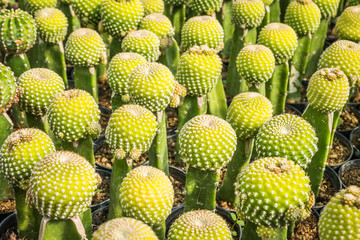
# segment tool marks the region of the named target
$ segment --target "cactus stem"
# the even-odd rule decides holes
[[[9,67],[10,67],[13,72],[14,72],[14,76],[17,78],[23,73],[31,68],[30,65],[29,61],[26,54],[24,53],[16,55],[9,54],[6,54],[4,60],[4,64]]]
[[[77,153],[82,156],[94,167],[95,167],[95,161],[93,147],[93,140],[91,136],[89,135],[88,135],[84,138],[79,140],[76,149],[76,153]]]
[[[245,240],[261,240],[261,239],[256,232],[257,226],[257,225],[250,221],[247,221],[244,228],[243,233],[243,235],[242,239]],[[273,239],[272,237],[271,240],[286,240],[287,238],[287,229],[285,226],[284,228],[280,228],[276,229],[276,235]]]
[[[6,138],[10,135],[13,130],[13,124],[10,118],[7,114],[8,113],[2,113],[0,117],[0,127],[1,131],[0,138],[0,146],[2,145]]]
[[[64,13],[68,20],[68,28],[67,35],[65,38],[64,42],[66,42],[68,37],[69,36],[71,32],[75,31],[75,30],[80,28],[80,22],[78,18],[73,10],[71,5],[63,2],[64,1],[60,1],[59,9]]]
[[[179,116],[178,131],[180,131],[184,124],[191,119],[196,116],[199,115],[206,113],[207,107],[207,105],[206,96],[196,97],[187,95],[184,100],[183,104],[179,107]]]
[[[288,6],[292,1],[293,0],[281,0],[280,3],[280,18],[281,22],[284,22],[285,17],[285,13]]]
[[[270,7],[269,5],[265,5],[265,15],[261,23],[257,28],[257,33],[259,33],[263,27],[264,27],[268,24],[270,23],[270,16],[271,12],[270,11]]]
[[[184,25],[186,18],[186,9],[185,5],[175,6],[174,4],[172,8],[172,12],[171,16],[168,16],[171,21],[173,26],[175,29],[175,33],[174,37],[177,43],[180,45],[181,41],[181,30],[183,25]]]
[[[122,96],[117,94],[114,92],[112,92],[111,101],[112,110],[113,112],[124,104],[124,102],[122,100]]]
[[[61,76],[64,81],[65,86],[66,90],[68,88],[68,84],[66,70],[66,65],[64,53],[64,47],[62,42],[58,42],[57,44],[49,44],[45,43],[45,60],[44,67],[52,70]]]
[[[270,21],[271,23],[276,22],[280,22],[280,16],[281,12],[280,7],[280,0],[275,0],[270,6]]]
[[[97,77],[96,70],[95,66],[86,67],[82,66],[74,66],[74,76],[75,88],[84,90],[91,94],[94,98],[97,103],[98,103],[98,98]]]
[[[177,68],[180,58],[180,56],[179,47],[175,39],[173,38],[170,40],[172,41],[171,46],[165,49],[164,53],[161,54],[157,62],[161,63],[168,67],[175,76]]]
[[[224,47],[222,51],[222,58],[227,60],[230,56],[232,42],[235,26],[231,21],[231,16],[232,0],[226,0],[224,3],[222,10],[220,13],[222,16],[221,22],[219,18],[218,19],[221,24],[222,24],[224,31]]]
[[[111,59],[117,54],[121,52],[122,52],[121,47],[122,39],[119,39],[115,37],[114,36],[111,42],[109,47],[110,49],[110,59]]]
[[[222,76],[220,75],[218,79],[217,83],[210,93],[208,93],[207,98],[207,102],[208,108],[207,110],[208,114],[219,117],[223,119],[227,118],[226,117],[227,111],[227,105],[226,98],[222,81]]]
[[[37,115],[34,115],[30,113],[25,113],[26,115],[27,122],[27,126],[31,128],[35,128],[39,129],[43,131],[45,130],[44,126],[44,122],[41,116]]]
[[[27,121],[25,111],[21,111],[15,106],[17,105],[12,105],[10,109],[13,117],[14,125],[19,126],[17,127],[23,128],[27,126]]]
[[[166,228],[165,221],[162,221],[161,223],[153,225],[152,228],[152,229],[157,236],[159,240],[165,240],[165,236]]]

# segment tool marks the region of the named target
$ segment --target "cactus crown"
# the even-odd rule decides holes
[[[235,24],[239,27],[244,28],[242,29],[256,27],[260,25],[265,15],[265,7],[263,1],[259,0],[236,0],[233,4],[231,11],[232,21]]]
[[[105,240],[103,239],[110,240],[158,240],[157,236],[149,226],[138,220],[131,218],[121,217],[123,218],[118,218],[110,220],[102,224],[96,232],[94,232],[92,240]]]
[[[23,73],[18,79],[17,83],[21,90],[19,101],[19,107],[23,110],[34,115],[45,115],[48,108],[54,95],[63,91],[64,91],[65,87],[63,80],[58,74],[51,70],[43,68],[33,68]]]
[[[212,239],[223,240],[228,240],[232,239],[231,234],[226,222],[223,218],[211,211],[207,210],[199,210],[187,212],[180,216],[170,227],[168,239],[170,240],[193,239],[191,240],[200,239],[208,240]]]
[[[211,115],[200,115],[191,119],[184,125],[179,134],[179,153],[182,160],[193,167],[205,170],[216,170],[221,168],[227,164],[231,159],[234,153],[236,146],[236,134],[231,125],[222,119]]]
[[[322,18],[328,18],[334,16],[336,14],[339,2],[339,0],[313,0],[313,1],[319,8],[321,12]]]
[[[91,201],[97,187],[101,179],[89,162],[86,159],[75,153],[66,151],[57,151],[45,156],[33,169],[30,180],[30,186],[26,197],[27,203],[33,206],[44,216],[55,219],[66,219],[80,214],[86,210],[91,205]]]
[[[144,10],[144,14],[145,16],[151,14],[155,13],[162,14],[164,11],[164,1],[162,0],[141,0],[143,4]]]
[[[336,26],[337,35],[342,39],[350,40],[355,42],[359,42],[360,40],[360,5],[356,5],[358,6],[347,7],[337,19]]]
[[[46,8],[38,11],[35,15],[35,20],[38,32],[40,36],[45,42],[52,43],[57,43],[64,40],[67,33],[68,27],[68,21],[65,15],[59,10],[55,8]]]
[[[348,79],[342,71],[336,68],[325,68],[317,71],[310,79],[309,84],[307,90],[307,95],[310,105],[315,109],[321,112],[325,113],[329,113],[334,111],[339,110],[345,105],[349,96],[349,92],[350,88]]]
[[[150,226],[164,221],[169,214],[170,214],[174,199],[174,192],[173,187],[169,179],[164,172],[156,168],[149,166],[140,166],[129,172],[123,180],[120,190],[120,200],[125,216],[134,218],[142,221]]]
[[[13,73],[9,67],[5,66],[1,63],[0,64],[0,87],[1,85],[0,92],[0,114],[2,114],[6,112],[11,106],[15,101],[16,95],[16,81]]]
[[[24,0],[25,6],[26,11],[30,13],[30,14],[34,16],[37,11],[46,8],[56,8],[57,2],[57,0]]]
[[[282,114],[272,118],[261,127],[257,135],[255,144],[258,157],[283,157],[293,161],[303,168],[307,167],[317,150],[317,137],[314,128],[305,120],[295,115],[289,114]]]
[[[40,130],[33,128],[23,128],[9,135],[3,144],[0,151],[0,167],[5,176],[12,184],[20,187],[26,189],[33,168],[44,156],[55,151],[55,147],[50,137]]]
[[[190,0],[189,2],[188,0],[187,6],[192,10],[199,13],[206,13],[209,15],[210,15],[215,11],[220,11],[221,6],[222,8],[223,0]]]
[[[101,18],[100,13],[100,8],[102,1],[103,0],[77,0],[71,2],[74,11],[79,18],[82,24],[82,25],[86,26],[90,23],[95,25],[99,22]]]

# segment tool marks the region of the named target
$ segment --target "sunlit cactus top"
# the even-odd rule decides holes
[[[359,223],[360,215],[360,189],[358,186],[352,185],[336,194],[325,207],[321,214],[319,221],[319,235],[321,240],[339,240],[343,239],[352,240],[356,240],[360,238],[360,221]]]
[[[258,39],[258,43],[267,47],[272,51],[276,60],[276,64],[281,64],[291,59],[295,51],[298,44],[298,38],[296,33],[293,28],[285,24],[281,23],[271,23],[262,28],[259,34]]]
[[[232,17],[232,21],[237,27],[246,28],[251,28],[256,27],[260,25],[265,15],[265,7],[263,1],[259,0],[236,0],[233,4],[231,11]]]
[[[14,102],[15,101],[16,93],[16,81],[13,73],[9,67],[5,66],[1,63],[0,64],[0,87],[1,85],[0,92],[0,114],[2,114],[8,110]]]
[[[30,187],[27,193],[26,199],[29,205],[33,206],[44,216],[55,219],[66,219],[80,214],[89,208],[97,186],[102,180],[90,163],[84,158],[76,153],[65,151],[57,151],[47,155],[34,167],[30,180]]]
[[[57,43],[64,40],[67,33],[68,27],[68,21],[64,13],[59,10],[55,8],[46,8],[38,11],[35,15],[35,20],[38,32],[40,36],[45,42],[52,43]]]
[[[257,231],[260,237],[266,237],[266,234],[272,234],[271,229],[284,227],[297,220],[302,220],[310,215],[311,208],[315,202],[314,196],[311,191],[310,182],[309,178],[301,167],[290,160],[279,157],[261,158],[251,163],[240,175],[236,189],[239,199],[239,203],[237,211],[240,216],[255,223],[256,225],[261,226]],[[272,239],[268,235],[266,239]]]
[[[73,10],[79,18],[79,19],[84,26],[88,25],[90,23],[95,25],[99,22],[101,18],[100,13],[100,8],[102,1],[103,0],[72,0],[71,2]]]
[[[136,30],[138,25],[144,14],[144,8],[141,0],[128,0],[124,1],[110,0],[103,0],[101,7],[101,16],[102,22],[107,32],[114,37],[119,38],[119,39],[125,36],[128,31],[132,30]]]
[[[221,59],[213,48],[212,50],[205,45],[200,47],[199,46],[195,46],[191,48],[186,52],[181,55],[176,75],[176,80],[186,88],[188,95],[195,96],[203,96],[210,92],[213,88],[217,82],[221,74],[222,68],[222,63]]]
[[[65,90],[65,86],[62,78],[58,74],[51,70],[44,68],[34,68],[25,72],[18,78],[17,83],[20,89],[19,107],[26,112],[35,115],[44,115],[48,109],[54,95],[61,92]]]
[[[133,159],[139,158],[140,154],[148,150],[157,130],[157,123],[155,115],[149,110],[144,107],[138,105],[134,105],[124,105],[114,111],[110,118],[106,131],[106,138],[113,152],[118,159],[122,159],[127,156],[129,156]]]
[[[264,96],[258,93],[252,92],[244,92],[246,93],[241,93],[234,97],[229,107],[226,120],[228,121],[236,132],[238,139],[245,139],[255,137],[255,135],[261,126],[272,117],[273,107],[270,101]]]
[[[198,239],[209,240],[215,239],[220,240],[231,240],[232,236],[230,230],[227,225],[226,221],[220,216],[213,212],[208,210],[197,210],[195,211],[186,212],[182,215],[171,225],[168,236],[168,240],[181,240],[185,239],[194,240]]]
[[[47,113],[46,114],[50,128],[54,135],[64,141],[71,142],[84,138],[88,133],[92,138],[96,138],[100,135],[101,128],[98,122],[100,119],[100,110],[93,97],[85,91],[77,89],[72,89],[70,90],[64,91],[55,95]]]
[[[145,16],[151,14],[155,13],[162,14],[164,11],[164,1],[162,0],[141,0],[143,4],[144,10],[144,14]]]
[[[174,77],[171,72],[166,66],[159,63],[152,62],[154,63],[147,63],[143,64],[136,68],[130,76],[129,81],[129,93],[131,100],[135,103],[145,107],[151,111],[156,112],[163,111],[169,104],[174,94],[175,86],[175,81]]]
[[[238,72],[242,79],[249,83],[255,84],[268,81],[273,74],[275,67],[275,59],[274,55],[270,49],[262,45],[250,45],[243,48],[239,53],[237,57],[237,68]]]
[[[48,8],[56,8],[57,4],[57,0],[24,0],[25,6],[25,10],[30,13],[30,14],[35,15],[36,12],[41,9]]]
[[[118,218],[110,220],[102,224],[99,229],[94,232],[92,240],[151,240],[158,240],[157,236],[149,226],[138,220],[131,218],[121,217],[123,218]]]
[[[218,52],[222,50],[224,45],[223,40],[224,42],[224,31],[221,25],[215,18],[208,16],[197,16],[189,19],[183,26],[181,33],[181,51],[185,52],[190,48],[196,45],[197,46],[207,45],[210,48],[214,49]]]
[[[319,8],[321,12],[322,18],[328,18],[334,16],[337,12],[338,7],[339,3],[339,0],[313,0],[313,1]]]
[[[337,18],[336,26],[337,35],[342,39],[350,40],[352,41],[359,42],[360,40],[360,5],[356,5],[358,6],[354,6],[346,8],[341,15]]]
[[[165,0],[163,1],[167,4],[180,5],[182,5],[184,4],[188,1],[186,0]]]
[[[225,166],[231,159],[236,148],[236,134],[231,125],[221,118],[210,115],[200,115],[191,119],[184,125],[179,134],[179,153],[182,160],[186,163],[195,168],[198,168],[204,170],[216,170]]]
[[[71,33],[66,43],[65,48],[65,55],[68,61],[69,61],[75,65],[84,66],[90,66],[97,65],[102,62],[106,62],[106,48],[104,43],[100,35],[94,30],[87,28],[80,28]]]
[[[1,48],[5,53],[12,54],[21,54],[27,52],[34,44],[36,40],[36,27],[35,22],[32,16],[26,12],[19,9],[15,10],[5,10],[1,15],[0,28],[1,44]]]
[[[318,69],[325,68],[340,68],[345,74],[348,78],[350,85],[352,86],[360,80],[360,45],[356,43],[350,41],[344,40],[339,40],[334,43],[327,48],[322,54],[319,61],[318,65]]]
[[[150,31],[146,30],[138,30],[136,31],[131,32],[122,40],[121,47],[122,51],[127,52],[134,52],[143,55],[147,61],[152,62],[156,61],[159,58],[160,54],[160,40],[156,34]]]
[[[314,128],[304,119],[295,115],[289,114],[282,114],[274,117],[263,125],[260,129],[257,135],[255,144],[256,148],[257,157],[283,157],[293,161],[303,168],[307,167],[317,150],[317,142],[318,140]]]
[[[336,68],[325,68],[317,71],[310,79],[309,84],[307,90],[307,97],[311,106],[315,109],[321,112],[328,113],[336,111],[342,109],[347,101],[349,96],[349,92],[350,88],[348,80],[345,74],[340,70]]]
[[[204,13],[211,14],[215,11],[220,11],[221,8],[223,3],[223,0],[189,0],[186,6],[190,8],[192,11],[200,13]]]
[[[142,221],[150,226],[164,221],[170,213],[174,200],[174,192],[172,184],[164,172],[156,168],[149,166],[140,166],[129,172],[123,180],[120,190],[120,200],[123,212],[126,217],[131,217]]]
[[[293,0],[288,6],[286,10],[285,17],[285,23],[292,27],[298,35],[306,35],[314,33],[320,24],[321,14],[320,10],[316,4],[310,0]]]
[[[0,151],[0,167],[5,176],[11,184],[26,189],[28,186],[28,182],[33,168],[44,156],[55,151],[55,147],[49,136],[39,129],[31,128],[23,128],[9,135],[3,144]]]
[[[113,57],[109,64],[107,75],[107,80],[113,92],[122,96],[123,96],[123,101],[127,102],[129,97],[128,92],[129,78],[134,69],[142,64],[147,62],[145,58],[141,54],[127,52],[119,53]]]

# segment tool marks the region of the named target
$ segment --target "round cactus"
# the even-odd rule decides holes
[[[193,240],[200,239],[209,240],[213,239],[222,240],[231,240],[232,238],[231,233],[228,227],[226,222],[223,218],[211,211],[207,210],[198,210],[185,213],[178,218],[171,226],[169,231],[168,240],[179,240],[186,239]]]
[[[360,46],[353,42],[345,40],[339,40],[334,43],[327,48],[323,53],[320,58],[318,65],[318,69],[327,68],[340,68],[341,72],[342,70],[348,78],[350,85],[352,86],[360,80]]]
[[[123,240],[158,240],[157,236],[149,226],[138,220],[131,218],[121,217],[123,218],[118,218],[110,220],[101,225],[98,230],[94,232],[92,240],[105,240],[103,239],[112,240],[119,240],[120,235]]]
[[[84,66],[92,66],[97,65],[101,62],[106,62],[106,48],[104,43],[100,35],[94,30],[87,28],[80,28],[71,33],[65,46],[65,53],[67,60],[68,60],[75,65]]]
[[[273,110],[271,102],[267,98],[262,95],[258,93],[252,92],[246,92],[238,95],[234,97],[228,111],[226,120],[228,121],[235,131],[238,139],[242,139],[253,138],[256,134],[260,127],[267,121],[271,119]]]
[[[293,28],[285,24],[281,23],[270,23],[263,28],[260,32],[258,38],[258,43],[267,47],[272,51],[276,60],[276,64],[281,64],[290,60],[294,54],[297,46],[298,40],[297,35]]]
[[[335,195],[325,207],[321,214],[319,221],[319,233],[320,239],[325,240],[339,240],[345,238],[349,240],[355,240],[360,238],[360,225],[358,220],[360,219],[360,187],[352,185],[341,191]]]
[[[296,220],[302,220],[309,216],[311,208],[315,202],[314,196],[311,192],[310,181],[304,170],[300,166],[296,165],[293,161],[278,157],[271,158],[262,158],[255,161],[249,165],[239,177],[237,188],[237,194],[239,198],[238,214],[246,219],[251,221],[258,225],[258,233],[261,237],[265,237],[263,233],[270,232],[271,229],[284,227]]]
[[[163,1],[167,4],[177,5],[181,5],[186,4],[186,1],[188,0],[165,0]]]
[[[159,58],[160,54],[160,40],[155,33],[152,32],[147,30],[137,30],[139,31],[134,31],[129,33],[123,40],[121,44],[121,47],[122,51],[127,52],[133,52],[138,53],[144,56],[147,61],[152,62],[156,61]]]
[[[325,68],[317,71],[310,79],[309,84],[307,90],[307,97],[311,106],[315,109],[320,112],[327,113],[333,112],[339,110],[344,106],[347,101],[349,96],[349,92],[350,88],[348,80],[344,73],[340,70],[336,68]]]
[[[45,42],[52,43],[57,43],[64,40],[67,33],[68,25],[68,21],[64,13],[59,10],[55,8],[46,8],[38,11],[35,15],[35,20],[37,28],[39,35]]]
[[[121,38],[125,36],[128,31],[132,30],[136,29],[144,14],[144,10],[142,2],[139,0],[129,0],[125,1],[107,0],[103,0],[100,11],[101,15],[102,22],[105,29],[110,35],[117,38]]]
[[[35,15],[35,13],[39,10],[46,8],[56,8],[57,2],[57,0],[24,0],[25,6],[25,10],[31,14],[31,15]]]
[[[161,64],[153,62],[154,63],[147,63],[143,64],[136,68],[130,76],[129,81],[129,87],[128,89],[131,100],[135,103],[145,107],[151,111],[156,112],[163,111],[169,104],[174,94],[175,86],[175,82],[174,77],[169,69],[165,66]]]
[[[44,216],[55,219],[67,219],[80,214],[90,207],[92,198],[95,194],[95,191],[101,179],[87,160],[76,153],[65,151],[57,151],[45,156],[33,169],[30,180],[30,187],[27,193],[26,199],[28,203],[33,206]]]
[[[233,3],[231,11],[232,17],[232,22],[237,26],[243,28],[251,28],[256,27],[260,25],[265,15],[265,7],[263,1],[259,0],[238,0]]]
[[[130,75],[133,71],[137,67],[147,62],[145,58],[141,55],[136,53],[125,52],[127,53],[119,53],[113,57],[109,64],[107,76],[107,81],[110,86],[112,91],[116,94],[123,96],[124,100],[128,99],[128,91],[129,79]]]
[[[221,25],[215,18],[208,16],[196,16],[198,17],[193,17],[188,20],[183,26],[181,33],[181,50],[184,52],[194,46],[199,46],[206,45],[210,48],[214,49],[218,52],[221,51],[224,45],[223,40],[224,42],[224,31]]]
[[[62,78],[58,74],[51,70],[43,68],[35,68],[29,70],[25,72],[18,78],[17,83],[21,91],[19,101],[19,105],[20,109],[28,113],[35,115],[45,115],[48,109],[54,95],[61,92],[65,90],[65,86]]]
[[[151,14],[155,13],[162,14],[164,11],[164,1],[162,0],[141,0],[143,4],[144,10],[144,14],[145,16]]]
[[[211,49],[205,45],[200,47],[196,46],[190,48],[187,52],[183,53],[180,59],[176,76],[176,80],[186,88],[188,95],[195,96],[203,96],[210,92],[213,88],[217,82],[221,73],[222,69],[222,63],[221,59],[218,55],[215,50]]]
[[[19,9],[15,10],[5,10],[2,14],[0,24],[1,48],[5,53],[10,54],[21,54],[26,52],[34,45],[36,38],[36,27],[35,22],[32,16],[26,12]]]
[[[237,60],[237,69],[240,75],[246,82],[251,84],[255,84],[268,81],[271,77],[274,71],[275,67],[275,57],[270,49],[262,45],[250,45],[243,48],[239,53]]]
[[[8,136],[1,148],[0,153],[0,166],[1,170],[10,183],[24,189],[28,188],[28,183],[32,170],[39,161],[48,154],[49,154],[55,151],[55,147],[50,137],[40,130],[33,128],[22,128]]]
[[[88,134],[94,138],[99,136],[101,129],[99,122],[100,118],[100,111],[98,106],[92,96],[88,93],[82,90],[76,89],[72,89],[70,90],[64,91],[55,95],[53,99],[46,115],[51,130],[55,135],[57,137],[67,142],[73,142],[85,137]]]
[[[0,86],[2,86],[0,89],[0,114],[2,114],[6,112],[15,101],[16,93],[16,81],[13,73],[9,67],[5,66],[1,63],[0,64]]]
[[[133,159],[139,158],[140,154],[148,150],[156,133],[157,127],[157,123],[155,115],[147,109],[138,105],[124,105],[119,108],[111,115],[106,131],[106,138],[114,154],[118,159],[122,159],[128,155]]]
[[[206,170],[216,170],[226,165],[231,159],[234,153],[236,146],[236,134],[231,125],[222,119],[211,115],[200,115],[193,118],[184,125],[179,134],[179,153],[182,160],[186,163],[195,168]]]
[[[337,9],[339,4],[339,0],[313,0],[313,1],[319,8],[321,12],[322,18],[328,18],[333,16],[337,13]]]
[[[260,129],[257,135],[255,144],[256,148],[257,157],[283,157],[293,161],[303,168],[307,167],[317,150],[317,137],[314,128],[304,119],[295,115],[289,114],[282,114],[274,117],[263,125]]]
[[[220,11],[221,6],[222,8],[223,0],[193,0],[188,2],[187,7],[188,7],[193,11],[201,13],[204,13],[211,14],[215,11]]]
[[[321,18],[321,14],[320,10],[316,4],[310,0],[296,0],[291,2],[288,6],[286,10],[285,17],[285,23],[292,27],[298,35],[306,35],[314,33],[318,27],[320,23]]]
[[[91,23],[96,25],[100,20],[101,19],[100,12],[100,8],[102,1],[103,0],[78,0],[74,1],[71,1],[71,4],[74,11],[79,18],[82,24],[86,26],[87,24]]]
[[[150,166],[141,166],[129,172],[123,180],[120,190],[120,199],[123,211],[125,216],[134,218],[142,221],[150,226],[158,224],[166,219],[169,214],[170,214],[174,199],[174,192],[173,187],[169,179],[165,174],[165,173],[158,169]]]
[[[336,24],[335,28],[336,26],[337,35],[342,39],[350,40],[352,41],[359,42],[360,40],[360,5],[356,5],[358,6],[354,6],[346,8],[343,12],[338,18]]]

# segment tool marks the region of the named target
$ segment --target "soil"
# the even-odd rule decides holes
[[[319,190],[319,194],[316,200],[316,206],[322,206],[326,205],[335,194],[336,193],[336,189],[333,185],[328,177],[324,175],[322,182],[322,183]]]
[[[339,164],[345,161],[349,158],[351,150],[348,149],[346,145],[342,144],[338,137],[334,137],[333,145],[331,149],[330,150],[326,163],[326,164],[331,166]]]
[[[360,131],[358,132],[355,133],[357,134],[354,134],[352,139],[352,143],[357,150],[360,150]]]
[[[177,109],[172,108],[168,108],[169,109],[166,109],[167,124],[167,128],[168,130],[173,129],[177,127],[178,123],[179,122]]]
[[[217,199],[216,200],[217,205],[223,208],[229,210],[233,210],[234,212],[235,208],[230,202],[229,202]],[[219,185],[220,187],[224,179],[224,177],[227,171],[227,167],[225,167],[221,169],[220,178],[218,186],[219,189]]]
[[[349,100],[349,103],[360,103],[360,90],[359,86],[357,86],[354,93]]]
[[[297,112],[289,106],[285,106],[285,108],[284,113],[288,114],[292,114],[295,115],[300,116],[298,112]]]
[[[347,130],[351,130],[359,126],[359,120],[356,116],[354,112],[351,107],[346,107],[344,111],[340,114],[342,115],[340,116],[343,121],[337,128],[337,130],[345,131]]]
[[[110,118],[110,116],[103,113],[102,112],[100,116],[100,120],[99,122],[101,126],[101,135],[104,135],[105,133],[106,128],[109,120]]]
[[[342,177],[341,175],[341,179],[346,186],[355,185],[359,186],[360,188],[360,168],[355,168],[357,169],[352,169],[344,173]]]
[[[296,222],[294,232],[291,238],[291,240],[318,240],[320,239],[318,233],[318,225],[317,227],[318,218],[312,213],[309,217],[304,220],[300,222]]]
[[[102,176],[102,181],[100,185],[98,185],[97,190],[95,195],[93,196],[91,205],[95,205],[100,203],[108,199],[109,199],[110,191],[110,175],[104,175],[106,176]]]
[[[182,170],[186,171],[186,165],[185,163],[180,161],[181,160],[176,160],[175,154],[176,154],[175,148],[176,146],[176,138],[168,138],[168,154],[169,158],[168,159],[169,165],[176,167]]]
[[[15,198],[13,197],[10,198],[6,200],[0,201],[0,213],[7,213],[12,212],[16,210]]]
[[[111,96],[111,91],[110,87],[106,81],[105,81],[101,83],[98,83],[98,89],[99,93],[98,96],[99,100],[99,104],[110,109],[112,109],[111,102],[110,104]]]
[[[180,181],[175,179],[175,178],[170,175],[170,180],[173,186],[174,190],[174,202],[173,207],[179,206],[180,205],[184,203],[185,203],[185,182]]]

